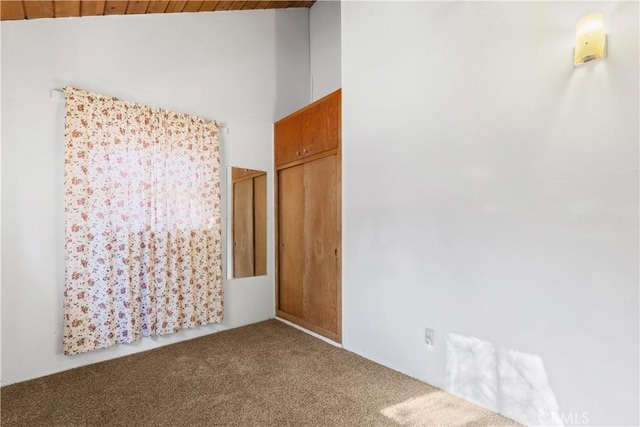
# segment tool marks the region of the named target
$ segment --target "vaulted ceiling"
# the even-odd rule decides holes
[[[310,8],[316,1],[185,1],[162,1],[158,0],[146,1],[127,1],[123,0],[109,1],[85,0],[62,0],[40,1],[27,0],[23,1],[11,0],[0,0],[0,20],[19,20],[28,19],[107,15],[198,12],[205,12],[235,10],[269,9],[288,8]]]

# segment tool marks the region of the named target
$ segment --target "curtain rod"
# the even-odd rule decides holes
[[[60,100],[64,99],[64,92],[62,89],[58,88],[54,88],[50,90],[50,98],[53,99]],[[227,126],[221,125],[220,124],[219,128],[224,131],[225,134],[229,134],[229,129]]]

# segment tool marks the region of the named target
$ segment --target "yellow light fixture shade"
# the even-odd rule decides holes
[[[574,65],[578,65],[606,56],[606,36],[603,23],[603,15],[600,13],[592,13],[579,20],[576,27],[576,37],[575,46]]]

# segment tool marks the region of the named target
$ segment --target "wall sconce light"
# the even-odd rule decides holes
[[[603,23],[603,15],[600,13],[592,13],[579,20],[576,27],[576,33],[574,63],[575,66],[606,56],[606,36]]]

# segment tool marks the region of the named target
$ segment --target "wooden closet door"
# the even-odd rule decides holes
[[[233,184],[233,250],[234,256],[233,260],[234,266],[233,276],[237,278],[254,276],[254,243],[253,190],[253,179],[244,179]]]
[[[304,257],[304,205],[305,201],[304,178],[304,164],[278,171],[278,192],[280,196],[278,202],[279,242],[278,308],[286,313],[303,318],[303,279]]]
[[[256,276],[267,275],[267,231],[266,227],[267,223],[267,202],[266,198],[267,192],[267,176],[264,174],[253,179],[254,193],[254,241],[255,263],[254,272]]]
[[[333,155],[305,163],[305,171],[304,252],[306,256],[304,266],[304,319],[315,325],[332,332],[337,333],[337,298],[339,229],[337,179],[337,155]]]

